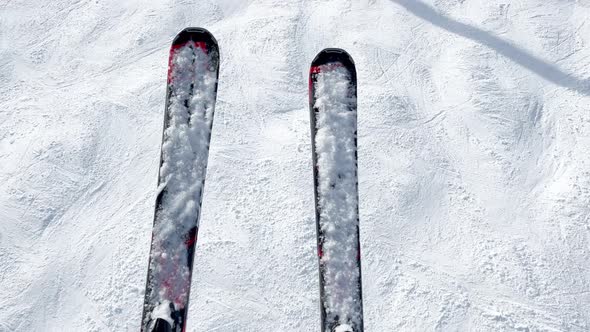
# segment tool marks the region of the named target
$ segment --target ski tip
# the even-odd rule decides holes
[[[186,43],[191,40],[197,42],[204,42],[211,47],[217,48],[217,42],[214,36],[207,30],[203,28],[193,27],[188,27],[183,30],[177,34],[172,43],[173,46],[178,45],[182,45]]]
[[[311,67],[315,67],[330,63],[337,62],[341,63],[348,68],[355,68],[354,62],[352,58],[349,53],[342,49],[338,48],[326,48],[317,54],[317,55],[312,62]]]
[[[356,82],[356,70],[354,61],[348,52],[342,49],[336,48],[326,48],[317,54],[317,55],[312,62],[310,68],[310,77],[313,75],[318,73],[325,69],[325,65],[335,64],[336,67],[340,66],[344,66],[351,74],[351,78],[353,82]]]

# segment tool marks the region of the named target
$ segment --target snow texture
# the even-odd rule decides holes
[[[337,326],[334,330],[334,332],[353,332],[352,326],[345,324]]]
[[[174,321],[172,317],[171,301],[164,300],[154,308],[151,313],[151,316],[153,320],[150,325],[148,331],[153,331],[157,317],[165,320],[171,325],[169,326],[174,326]]]
[[[361,326],[362,318],[361,296],[358,285],[360,279],[358,261],[359,250],[358,245],[358,205],[356,143],[357,113],[354,92],[349,71],[338,62],[320,66],[320,71],[316,77],[315,101],[316,132],[314,144],[317,160],[319,227],[323,237],[320,264],[323,270],[324,293],[326,313],[326,323],[337,321],[341,323],[351,323],[355,326]]]
[[[550,331],[587,332],[590,326],[590,0],[245,0],[122,1],[108,0],[0,1],[0,326],[0,331],[138,331],[140,325],[158,176],[169,45],[176,34],[187,26],[204,26],[217,38],[222,56],[218,92],[186,328],[190,332],[319,331],[320,320],[308,98],[309,63],[325,47],[344,48],[355,60],[358,78],[358,157],[364,322],[365,332],[396,331]]]
[[[190,41],[172,53],[170,64],[171,68],[170,77],[171,93],[166,111],[167,123],[165,128],[162,149],[162,164],[160,168],[160,190],[163,194],[155,217],[150,270],[153,291],[152,302],[166,306],[172,301],[176,310],[184,308],[188,300],[191,280],[186,245],[188,233],[197,225],[206,171],[211,127],[214,113],[216,72],[210,69],[211,58],[202,48],[196,46],[194,42]],[[163,311],[156,306],[157,313]]]

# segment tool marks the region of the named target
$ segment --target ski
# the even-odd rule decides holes
[[[199,28],[186,28],[177,35],[173,41],[169,56],[166,102],[156,203],[141,327],[142,332],[185,331],[191,281],[193,260],[197,235],[215,104],[219,71],[219,52],[216,40],[207,30]]]
[[[363,332],[362,291],[359,232],[357,164],[357,114],[356,69],[352,59],[348,53],[340,49],[325,49],[318,54],[311,64],[309,80],[309,94],[311,125],[312,151],[318,255],[319,261],[321,326],[321,332]]]

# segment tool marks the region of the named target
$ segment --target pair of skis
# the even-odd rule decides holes
[[[177,35],[170,49],[165,115],[157,196],[141,329],[145,332],[185,332],[193,262],[216,98],[220,59],[217,41],[206,29],[188,27]],[[324,49],[312,62],[309,79],[313,169],[320,284],[321,332],[363,332],[363,325],[358,210],[357,154],[356,73],[353,61],[345,51],[338,49]]]

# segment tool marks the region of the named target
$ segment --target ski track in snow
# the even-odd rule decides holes
[[[174,35],[187,26],[201,26],[211,31],[219,42],[221,57],[220,79],[188,315],[188,331],[318,331],[319,302],[307,96],[307,75],[312,58],[324,47],[341,47],[353,55],[358,71],[358,153],[364,317],[365,331],[586,331],[590,329],[590,175],[588,159],[590,124],[590,1],[506,0],[347,0],[156,1],[150,2],[81,1],[8,1],[0,5],[0,231],[0,331],[136,331],[140,326],[156,187],[164,103],[168,49]]]

